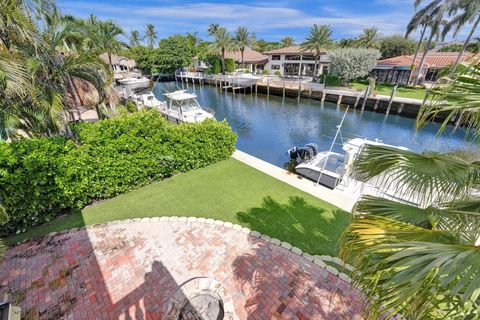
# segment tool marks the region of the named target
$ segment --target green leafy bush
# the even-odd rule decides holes
[[[0,226],[0,235],[25,231],[35,225],[46,222],[69,210],[81,208],[94,200],[109,198],[179,173],[202,167],[215,162],[229,158],[235,147],[236,136],[226,122],[208,120],[200,124],[173,125],[167,122],[158,112],[151,110],[101,121],[94,124],[84,123],[74,128],[79,141],[75,142],[61,137],[23,140],[9,143],[0,143],[0,196],[10,218],[7,224]]]
[[[230,58],[226,58],[225,60],[225,64],[226,72],[234,72],[236,68],[235,60]]]
[[[269,73],[269,71],[267,70],[263,70],[262,73],[264,75],[268,75]]]
[[[321,83],[325,83],[325,86],[330,87],[337,87],[341,86],[341,80],[338,76],[331,74],[322,74],[320,77],[320,81]]]
[[[278,70],[277,69],[274,73],[275,76],[280,77],[281,76],[281,72]]]

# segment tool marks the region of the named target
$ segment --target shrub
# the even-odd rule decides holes
[[[331,74],[322,74],[320,77],[320,81],[321,83],[325,83],[325,86],[330,87],[336,87],[341,86],[341,80],[338,76]]]
[[[262,73],[264,75],[269,75],[269,71],[267,70],[263,70]]]
[[[275,76],[280,77],[281,76],[281,72],[278,70],[277,69],[274,73]]]
[[[235,72],[236,66],[235,60],[230,58],[226,58],[225,60],[225,64],[226,72]]]
[[[94,124],[86,123],[74,127],[78,139],[76,143],[63,137],[22,140],[9,143],[4,142],[0,143],[0,197],[10,217],[9,223],[0,227],[0,235],[6,235],[13,232],[23,232],[35,225],[49,221],[61,213],[80,208],[96,199],[109,198],[179,173],[202,167],[215,162],[229,158],[235,148],[236,136],[226,122],[208,120],[200,124],[173,125],[164,120],[158,112],[151,110],[101,121]]]
[[[337,76],[342,80],[342,84],[346,86],[350,80],[366,76],[375,66],[381,55],[379,51],[375,49],[351,48],[341,48],[339,49],[335,49],[330,52],[331,61],[330,68],[330,73]]]

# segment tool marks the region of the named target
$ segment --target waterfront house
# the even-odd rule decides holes
[[[253,50],[249,48],[244,49],[243,61],[242,61],[241,51],[227,51],[225,54],[225,58],[234,60],[238,68],[244,68],[250,70],[250,72],[255,73],[259,70],[263,69],[268,60],[267,56],[257,51]],[[193,67],[196,69],[200,69],[202,70],[208,68],[208,65],[197,57],[193,57]]]
[[[123,56],[119,56],[115,54],[112,54],[111,57],[112,68],[113,68],[115,79],[119,79],[130,76],[136,76],[140,75],[137,65],[136,61],[132,59]],[[108,53],[104,53],[99,56],[105,63],[109,64]]]
[[[407,84],[412,70],[418,69],[421,61],[422,54],[420,52],[414,62],[413,55],[404,55],[377,61],[377,65],[372,71],[371,75],[376,77],[379,82],[397,83],[402,84]],[[452,65],[458,56],[459,52],[429,52],[425,58],[423,70],[420,76],[423,82],[436,82],[442,70]],[[473,54],[466,52],[462,57],[462,62],[468,62],[473,58]]]
[[[313,76],[315,65],[314,51],[305,51],[299,46],[291,46],[283,48],[271,50],[263,53],[268,56],[268,61],[265,66],[265,70],[268,70],[270,74],[274,74],[278,70],[282,76],[304,76],[309,77]],[[328,72],[328,67],[330,62],[330,58],[326,51],[320,56],[319,66],[317,72],[318,75]]]

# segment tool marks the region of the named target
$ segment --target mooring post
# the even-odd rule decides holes
[[[380,100],[378,99],[377,99],[374,106],[374,110],[377,110],[379,105]]]
[[[285,98],[286,88],[286,81],[284,78],[283,83],[283,98]]]
[[[270,79],[267,79],[267,97],[269,95],[270,83]]]
[[[397,84],[393,87],[392,91],[388,104],[387,109],[388,113],[390,109],[394,98],[395,98],[396,93],[398,86],[398,84]]]
[[[405,105],[404,103],[401,103],[399,108],[398,111],[399,114],[402,113],[403,109]]]
[[[298,93],[298,98],[300,98],[301,94],[301,80],[299,80]]]
[[[364,99],[363,101],[361,110],[363,111],[366,105],[367,100],[369,95],[370,88],[370,84],[369,84],[366,89],[365,92]]]
[[[356,108],[357,107],[360,99],[360,97],[358,94],[355,101],[354,108]]]
[[[326,98],[326,94],[324,90],[322,93],[322,97],[321,102],[324,102]]]
[[[340,95],[339,96],[337,101],[337,105],[340,105],[342,100],[342,97],[344,96]]]

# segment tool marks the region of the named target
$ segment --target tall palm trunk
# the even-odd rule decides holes
[[[225,73],[225,48],[222,48],[221,53],[221,59],[222,69],[222,73],[226,74]]]
[[[417,46],[414,54],[413,59],[412,65],[414,65],[423,41],[427,27],[427,24],[425,24],[422,30],[420,38],[417,44]],[[413,77],[414,70],[412,70],[409,76],[408,82],[406,83],[410,84],[412,80],[412,75]]]
[[[74,108],[78,118],[78,121],[82,121],[81,113],[77,103],[78,101],[79,95],[77,90],[73,83],[72,79],[71,79],[70,75],[67,75],[68,86],[69,86],[72,93],[73,99],[73,108]]]
[[[415,85],[418,84],[420,77],[421,74],[423,70],[423,66],[427,55],[430,48],[431,42],[432,41],[434,36],[435,36],[435,33],[432,27],[431,33],[426,44],[418,69],[418,73],[416,75],[414,83]]]
[[[112,63],[112,57],[110,52],[108,52],[108,55],[109,65],[112,71],[114,71]]]
[[[454,64],[453,64],[449,73],[450,77],[455,72],[457,67],[460,62],[463,55],[472,37],[480,22],[480,14],[479,14],[467,38],[464,43],[462,48]]]
[[[241,53],[241,63],[243,66],[244,60],[244,52],[245,48],[243,47],[240,49]]]

